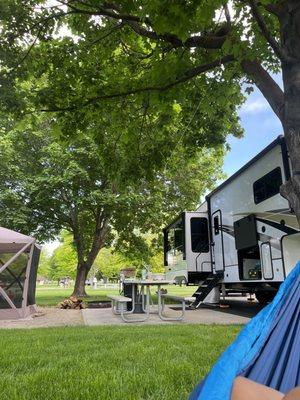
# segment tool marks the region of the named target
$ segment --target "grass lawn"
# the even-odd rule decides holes
[[[205,375],[224,348],[233,340],[240,329],[239,326],[166,325],[162,326],[141,326],[54,328],[23,330],[1,330],[0,361],[1,365],[0,386],[0,399],[21,400],[122,400],[186,400],[194,385]]]
[[[37,286],[36,295],[36,301],[38,305],[43,306],[55,306],[65,298],[69,296],[72,292],[72,287],[64,289],[54,285],[47,285],[45,286]],[[103,300],[107,299],[106,295],[113,294],[118,294],[118,289],[109,287],[107,289],[103,286],[97,290],[87,287],[87,292],[89,296],[88,301],[97,300]],[[191,295],[195,291],[196,287],[192,286],[183,286],[181,287],[173,285],[167,286],[168,293],[172,294],[185,295]],[[153,288],[153,300],[156,301],[156,296]]]
[[[73,288],[72,287],[64,289],[57,286],[52,286],[37,286],[36,293],[36,303],[40,306],[55,306],[65,298],[70,296],[72,292]],[[107,299],[106,295],[113,294],[117,294],[119,289],[109,288],[103,288],[95,290],[91,288],[87,287],[87,292],[89,296],[88,301],[97,300],[103,300]]]

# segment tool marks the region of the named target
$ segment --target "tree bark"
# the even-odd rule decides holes
[[[290,179],[282,186],[281,193],[289,202],[291,207],[295,213],[300,226],[300,42],[299,38],[300,32],[300,4],[298,0],[286,0],[281,3],[282,7],[280,16],[281,36],[282,45],[286,53],[293,61],[288,63],[283,61],[282,65],[282,69],[284,89],[284,113],[282,122],[288,151],[291,163],[292,171]]]
[[[279,86],[274,80],[271,76],[262,66],[257,60],[243,60],[241,63],[242,68],[249,77],[253,79],[256,85],[270,105],[277,117],[282,121],[284,104],[284,95],[282,90]]]
[[[84,249],[83,237],[78,227],[77,214],[73,214],[73,236],[77,251],[78,264],[74,288],[72,296],[81,297],[86,297],[88,296],[85,289],[85,282],[87,278],[89,272],[96,258],[104,244],[105,240],[108,230],[108,218],[103,218],[102,214],[100,210],[96,219],[96,225],[95,229],[94,236],[89,252],[85,257],[83,249]]]
[[[300,4],[299,0],[279,0],[276,7],[276,14],[279,20],[280,26],[280,52],[284,55],[281,59],[284,90],[282,90],[268,73],[257,60],[244,60],[241,64],[244,70],[254,81],[256,85],[262,93],[282,123],[285,138],[291,164],[291,175],[281,188],[281,195],[288,200],[291,208],[294,212],[300,226],[300,39]]]
[[[91,267],[92,266],[89,266],[85,263],[81,264],[79,263],[77,267],[77,271],[74,288],[72,295],[72,296],[81,297],[87,297],[87,294],[85,288],[85,282],[87,278],[88,273]]]

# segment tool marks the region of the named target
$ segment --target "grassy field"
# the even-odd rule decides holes
[[[38,286],[36,292],[36,301],[38,305],[43,306],[54,306],[67,297],[72,293],[72,288],[68,288],[64,289],[54,285],[50,286],[46,285],[47,286]],[[97,290],[87,287],[87,292],[89,296],[88,301],[99,300],[103,300],[107,299],[106,295],[113,294],[118,294],[118,289],[109,287],[107,289],[103,286]],[[169,293],[183,295],[191,295],[195,291],[195,287],[187,287],[185,286],[181,287],[173,285],[169,285],[167,289]],[[156,299],[155,290],[153,289],[153,295],[152,296],[154,302]]]
[[[235,326],[168,325],[170,326],[144,326],[55,328],[24,330],[1,330],[0,343],[0,362],[1,366],[0,385],[0,399],[21,400],[42,400],[46,399],[57,400],[159,400],[186,400],[194,385],[205,375],[224,348],[234,339],[240,328]]]

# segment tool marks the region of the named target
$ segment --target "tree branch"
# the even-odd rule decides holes
[[[128,96],[145,92],[156,91],[161,92],[166,91],[179,84],[188,81],[197,76],[203,73],[214,69],[220,66],[234,61],[233,55],[227,55],[209,63],[203,64],[186,71],[185,71],[183,75],[175,80],[166,84],[162,86],[149,86],[132,89],[127,91],[101,95],[91,98],[80,104],[63,108],[57,107],[46,109],[42,109],[37,111],[44,112],[52,112],[69,111],[73,111],[79,108],[87,106],[102,100]]]
[[[96,222],[96,226],[95,230],[92,244],[89,253],[87,257],[87,263],[90,267],[93,264],[100,250],[104,245],[106,236],[109,228],[108,225],[108,219],[107,217],[103,217],[101,213],[99,215]]]
[[[281,13],[280,11],[280,7],[278,5],[270,3],[269,4],[265,4],[260,1],[257,1],[257,6],[261,6],[262,7],[267,11],[279,17]],[[242,3],[248,5],[248,0],[236,0],[240,3]]]
[[[283,92],[279,86],[270,75],[262,66],[258,61],[243,60],[241,64],[243,69],[249,77],[253,79],[254,82],[266,99],[275,113],[281,121],[283,121],[284,105],[284,96]]]
[[[171,33],[157,34],[152,27],[151,20],[147,17],[143,19],[137,16],[121,13],[119,8],[110,4],[99,6],[95,6],[79,1],[79,4],[90,7],[90,9],[84,9],[73,4],[69,1],[65,2],[66,1],[59,0],[60,4],[70,7],[68,11],[54,13],[42,19],[32,27],[34,27],[41,23],[44,23],[52,19],[58,19],[70,15],[78,14],[96,16],[101,16],[120,21],[130,27],[137,34],[155,41],[163,40],[171,44],[174,48],[181,47],[199,47],[207,49],[220,49],[225,41],[229,30],[227,25],[226,29],[222,27],[216,32],[209,34],[192,36],[185,41],[184,42],[175,35]],[[149,28],[149,29],[145,27],[146,24]]]
[[[189,47],[187,48],[195,47],[199,47],[207,49],[220,49],[223,45],[227,37],[227,35],[223,35],[219,36],[211,34],[212,35],[195,36],[188,38],[183,44],[184,47]]]
[[[225,3],[223,9],[224,7],[225,17],[228,25],[231,25],[231,17],[230,12],[228,7],[228,3]]]
[[[277,16],[278,17],[280,17],[281,13],[280,7],[278,5],[270,3],[268,4],[261,4],[260,2],[256,3],[260,6],[264,7],[267,11]]]
[[[122,22],[115,25],[105,34],[96,39],[89,43],[87,47],[90,47],[103,40],[119,29],[121,29],[124,25],[124,23]]]
[[[248,0],[248,3],[251,9],[252,14],[258,25],[262,34],[265,38],[279,59],[283,61],[288,61],[285,53],[279,44],[269,31],[265,21],[262,15],[259,10],[259,8],[255,0]]]
[[[34,39],[30,45],[28,49],[22,58],[17,64],[17,65],[10,70],[10,72],[14,71],[22,65],[22,64],[27,58],[37,42],[42,31],[46,24],[46,22],[44,22],[39,28],[37,33]]]

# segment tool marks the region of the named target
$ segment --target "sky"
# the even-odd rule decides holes
[[[240,139],[235,138],[231,136],[228,138],[228,142],[231,148],[225,159],[223,170],[229,177],[263,149],[277,137],[283,133],[281,123],[268,104],[258,89],[255,88],[254,92],[250,95],[240,110],[239,115],[241,119],[241,124],[244,129],[244,137]],[[277,82],[282,86],[281,75],[273,76]]]

